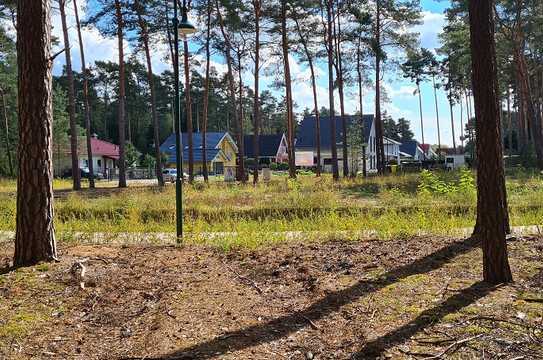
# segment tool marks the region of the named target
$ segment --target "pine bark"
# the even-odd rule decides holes
[[[238,99],[239,103],[238,108],[239,113],[238,116],[238,131],[240,135],[240,139],[238,143],[239,152],[243,159],[245,155],[244,146],[244,125],[243,120],[245,117],[244,113],[243,98],[243,92],[242,69],[242,55],[240,50],[237,55],[238,55],[238,80],[239,86],[238,90],[239,92]],[[244,161],[240,163],[240,174],[242,174],[240,181],[244,184],[246,182],[245,169],[245,165]]]
[[[71,51],[65,10],[66,0],[58,0],[61,19],[63,34],[65,59],[66,63],[66,69],[68,84],[68,108],[70,131],[70,144],[72,170],[73,190],[81,190],[81,175],[79,169],[78,146],[77,129],[75,115],[75,97],[74,82],[71,58]]]
[[[292,86],[289,58],[288,59],[289,51],[287,28],[287,5],[286,0],[281,0],[281,23],[282,51],[284,67],[285,87],[286,94],[287,122],[287,135],[288,151],[289,173],[289,178],[296,178],[295,150],[294,117],[293,109]]]
[[[383,127],[381,113],[381,93],[380,89],[381,75],[381,0],[376,0],[376,14],[375,37],[375,50],[376,48],[375,61],[375,112],[376,146],[377,169],[380,174],[385,174],[385,159],[384,150]]]
[[[453,150],[455,154],[457,154],[457,150],[455,132],[454,112],[453,110],[454,106],[452,95],[453,94],[449,94],[449,103],[451,122],[452,140],[453,146]]]
[[[437,133],[438,137],[438,156],[441,157],[441,140],[440,129],[439,110],[437,98],[437,90],[435,82],[435,75],[432,75],[432,81],[434,93],[435,106],[436,112]]]
[[[84,104],[85,118],[86,138],[87,156],[89,164],[89,186],[91,189],[95,187],[93,159],[91,137],[92,139],[91,128],[91,124],[92,120],[88,89],[89,89],[88,73],[86,67],[84,47],[81,31],[81,27],[76,0],[73,1],[74,10],[79,43],[81,62],[81,69],[83,76],[83,90]]]
[[[500,126],[500,114],[496,56],[494,34],[493,1],[489,0],[482,0],[469,2],[469,13],[472,59],[472,79],[475,102],[476,127],[477,168],[478,172],[477,181],[478,188],[477,219],[474,236],[481,241],[483,253],[483,276],[485,281],[494,284],[504,283],[512,281],[512,276],[508,260],[507,247],[505,235],[508,229],[508,213],[506,197],[503,157]]]
[[[365,138],[363,106],[363,85],[361,53],[361,44],[359,39],[357,50],[357,67],[358,85],[360,117],[362,133],[362,155],[363,177],[367,177],[367,172],[366,147],[367,142],[368,144],[368,139]]]
[[[162,164],[160,148],[159,125],[159,121],[156,106],[156,95],[153,71],[152,68],[152,63],[150,54],[149,37],[147,24],[143,16],[143,9],[139,1],[140,0],[135,0],[135,5],[137,13],[138,21],[141,33],[141,39],[143,44],[147,67],[147,75],[150,91],[151,109],[153,125],[153,130],[155,154],[155,168],[157,180],[159,186],[164,186],[164,181],[162,173]]]
[[[124,37],[123,32],[124,25],[120,0],[115,0],[118,45],[119,57],[119,85],[118,108],[118,116],[119,160],[119,181],[118,185],[121,189],[127,187],[126,176],[125,142],[126,140],[126,123],[125,103],[126,99],[125,76],[124,49],[123,44]]]
[[[53,204],[52,123],[53,119],[52,98],[51,21],[51,1],[26,1],[20,0],[17,4],[17,40],[19,133],[18,162],[16,228],[14,266],[22,266],[35,264],[41,261],[51,261],[57,259],[57,254],[53,220]]]
[[[253,143],[255,167],[253,178],[253,183],[257,184],[259,180],[260,158],[259,140],[261,123],[260,114],[259,84],[260,68],[260,30],[261,4],[261,0],[252,0],[255,19],[255,39],[254,82],[253,114],[254,129],[253,132]]]
[[[208,112],[209,102],[210,74],[210,59],[211,55],[210,52],[211,30],[211,23],[212,5],[211,0],[207,0],[207,20],[206,41],[205,45],[206,59],[206,73],[204,89],[203,109],[202,124],[202,156],[204,160],[203,163],[203,171],[204,181],[207,183],[209,179],[208,172],[207,161],[207,141],[206,137],[207,133]]]
[[[326,0],[327,12],[327,36],[326,40],[327,44],[328,66],[329,88],[330,128],[331,147],[332,163],[333,178],[335,181],[339,180],[339,174],[337,152],[336,129],[334,102],[334,81],[333,58],[333,33],[332,28],[333,24],[332,13],[332,0]]]

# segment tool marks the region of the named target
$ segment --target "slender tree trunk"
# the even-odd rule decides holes
[[[464,133],[465,133],[463,117],[463,108],[462,97],[460,94],[460,101],[459,99],[460,109],[460,115],[461,131],[460,142],[461,140],[462,153],[465,153],[464,144]]]
[[[125,74],[124,51],[123,42],[124,38],[123,31],[124,24],[122,14],[120,0],[115,0],[117,31],[119,58],[119,85],[118,108],[118,121],[119,143],[119,182],[118,186],[121,188],[127,187],[126,176],[125,142],[126,125],[125,124],[126,115],[125,110],[126,93],[125,82]]]
[[[141,39],[143,44],[147,66],[147,74],[150,91],[151,109],[153,124],[153,129],[155,153],[155,169],[159,187],[160,186],[164,186],[164,181],[162,173],[162,164],[160,148],[159,125],[159,121],[156,106],[156,96],[153,71],[152,68],[152,63],[150,54],[149,39],[147,24],[143,16],[143,10],[139,0],[135,0],[135,6],[137,10],[138,21],[141,32]]]
[[[194,180],[194,160],[193,137],[192,107],[191,100],[190,86],[189,52],[188,43],[186,39],[183,40],[184,52],[184,59],[185,93],[185,106],[186,122],[188,149],[188,159],[189,183],[192,183]]]
[[[5,129],[4,130],[6,154],[8,159],[9,175],[13,177],[14,175],[14,169],[12,160],[10,140],[9,139],[9,126],[7,110],[7,104],[5,95],[4,91],[2,87],[0,87],[0,95],[2,103],[3,109],[4,121],[4,125]]]
[[[53,194],[52,133],[53,127],[51,53],[51,1],[17,1],[17,42],[19,130],[17,196],[16,227],[14,266],[22,266],[35,264],[41,261],[51,261],[57,258],[56,244],[53,221]]]
[[[261,5],[261,0],[252,0],[255,19],[255,49],[254,88],[253,111],[254,130],[253,143],[255,162],[255,169],[252,183],[257,184],[258,180],[260,165],[260,152],[259,145],[260,129],[261,125],[260,116],[259,82],[260,66],[260,27]]]
[[[70,144],[72,168],[73,190],[81,190],[81,180],[79,168],[78,147],[77,129],[75,115],[75,96],[74,83],[71,60],[71,54],[66,17],[65,6],[66,0],[59,0],[58,2],[60,11],[64,42],[64,50],[66,62],[66,70],[68,82],[68,95],[69,103],[68,107],[70,130]]]
[[[300,27],[298,18],[294,17],[295,22],[298,34],[303,47],[305,55],[308,61],[309,69],[310,67],[311,78],[312,92],[313,96],[314,110],[316,120],[315,123],[315,140],[317,155],[316,176],[319,177],[321,176],[321,149],[320,122],[320,114],[318,106],[317,88],[315,72],[314,68],[313,57],[309,50],[306,39]]]
[[[422,144],[425,144],[424,127],[423,115],[422,108],[422,99],[420,85],[417,81],[417,88],[419,103],[419,111],[421,127],[421,134]],[[423,157],[426,158],[426,147],[423,148],[424,152]]]
[[[339,174],[337,152],[336,127],[334,103],[334,80],[333,57],[333,24],[332,12],[333,0],[326,0],[327,12],[327,38],[328,70],[329,83],[328,84],[329,89],[330,125],[331,151],[332,159],[332,164],[333,178],[335,181],[339,180]]]
[[[364,120],[363,121],[364,116],[363,111],[363,83],[362,70],[361,65],[362,67],[361,54],[361,40],[359,39],[357,50],[357,71],[358,85],[359,101],[360,117],[362,133],[362,152],[363,172],[363,176],[367,178],[366,159],[366,144],[368,143],[368,139],[365,139]]]
[[[243,98],[243,92],[242,69],[242,56],[241,49],[238,53],[238,64],[239,68],[238,71],[239,93],[239,99],[238,97],[239,104],[238,125],[238,129],[240,136],[240,140],[238,145],[240,153],[243,159],[245,155],[244,148],[244,125],[243,121],[245,117],[244,113]],[[246,184],[245,164],[243,160],[240,164],[240,174],[242,174],[240,181]]]
[[[453,101],[452,94],[449,94],[449,104],[450,110],[451,124],[452,136],[453,150],[456,155],[457,153],[456,141],[455,132],[454,113],[453,109],[454,105]]]
[[[336,46],[336,67],[338,82],[338,86],[340,105],[340,110],[342,130],[342,157],[343,177],[349,177],[348,153],[347,130],[348,132],[345,114],[344,101],[344,92],[343,69],[342,63],[341,40],[341,20],[340,5],[338,0],[336,0],[337,14],[333,11],[333,18],[337,18],[337,35],[336,32],[335,19],[333,22],[333,27]]]
[[[205,49],[206,55],[206,73],[204,89],[203,109],[202,130],[202,148],[203,168],[203,172],[204,180],[207,184],[209,180],[208,172],[207,159],[207,131],[209,99],[210,77],[210,59],[211,55],[210,52],[211,30],[211,23],[212,5],[211,0],[207,0],[207,20]]]
[[[287,125],[288,160],[289,164],[289,178],[296,178],[295,148],[294,121],[292,91],[292,83],[291,78],[289,58],[288,59],[289,51],[287,28],[287,7],[286,0],[281,0],[281,25],[282,47],[282,52],[284,65],[285,87],[286,91]]]
[[[489,0],[469,2],[469,10],[471,41],[473,86],[475,102],[477,140],[477,168],[478,172],[477,181],[478,188],[477,219],[474,236],[481,240],[483,252],[483,272],[484,280],[493,284],[503,283],[512,281],[512,276],[508,261],[507,246],[505,237],[508,227],[507,221],[508,217],[500,126],[500,113],[498,95],[497,69],[494,36],[493,2]]]
[[[380,93],[381,62],[381,0],[376,0],[376,11],[375,40],[376,55],[375,53],[376,61],[375,72],[376,76],[375,85],[375,113],[376,151],[377,169],[380,174],[384,174],[385,170],[384,137],[383,139],[383,127],[381,113],[381,91]]]
[[[169,19],[170,16],[169,5],[170,0],[165,0],[165,10],[166,30],[167,38],[170,54],[170,56],[172,60],[172,66],[175,66],[174,49],[173,41]]]
[[[513,136],[512,115],[511,110],[510,93],[510,89],[508,85],[507,90],[507,102],[508,122],[508,133],[509,153],[509,157],[512,158],[513,154]]]
[[[220,5],[218,0],[215,0],[216,8],[221,32],[225,41],[226,47],[224,50],[227,63],[228,88],[230,100],[230,111],[232,115],[232,118],[236,119],[236,98],[235,83],[232,66],[232,53],[231,55],[232,47],[229,37],[225,30],[223,18],[220,9]],[[237,179],[240,181],[245,178],[244,153],[241,152],[240,145],[243,141],[241,132],[239,130],[239,125],[243,120],[239,118],[236,122],[238,126],[236,137],[238,145],[238,156]],[[227,128],[229,132],[230,127],[228,123],[230,115],[227,115]]]
[[[435,82],[435,75],[432,75],[432,79],[433,85],[435,104],[436,112],[437,125],[438,145],[438,155],[440,159],[441,157],[441,144],[440,127],[439,110],[437,98],[437,90]]]
[[[89,166],[89,188],[95,188],[94,171],[91,137],[92,137],[91,130],[91,110],[89,100],[88,87],[89,89],[88,80],[88,75],[86,67],[84,47],[82,38],[80,21],[79,17],[77,4],[76,0],[73,1],[74,10],[79,43],[81,62],[81,69],[83,77],[83,91],[84,103],[85,119],[86,137],[87,155]]]

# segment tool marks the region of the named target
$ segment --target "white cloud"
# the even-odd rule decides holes
[[[430,49],[434,49],[440,46],[440,43],[438,35],[442,32],[446,22],[445,15],[428,11],[422,11],[422,24],[415,26],[413,30],[420,34],[420,38],[421,46]]]

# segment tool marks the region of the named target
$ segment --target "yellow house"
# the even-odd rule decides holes
[[[206,134],[206,159],[208,171],[213,174],[223,175],[226,167],[235,167],[238,148],[231,136],[225,132],[211,132]],[[202,133],[193,133],[193,152],[194,170],[197,175],[203,173],[203,140]],[[167,154],[168,158],[165,165],[168,167],[176,167],[176,147],[175,134],[171,134],[161,146],[161,152]],[[182,133],[183,156],[183,171],[188,173],[188,161],[189,157],[188,142],[188,133]]]

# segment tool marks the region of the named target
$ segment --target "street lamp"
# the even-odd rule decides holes
[[[182,243],[183,231],[182,189],[182,177],[183,173],[182,162],[182,142],[180,122],[180,109],[179,72],[179,37],[185,39],[196,32],[196,28],[188,20],[187,10],[185,0],[183,0],[182,13],[182,18],[180,23],[178,20],[178,0],[174,0],[174,17],[173,21],[174,33],[174,84],[175,95],[174,108],[175,127],[176,149],[176,165],[177,169],[176,180],[176,220],[177,242]]]

